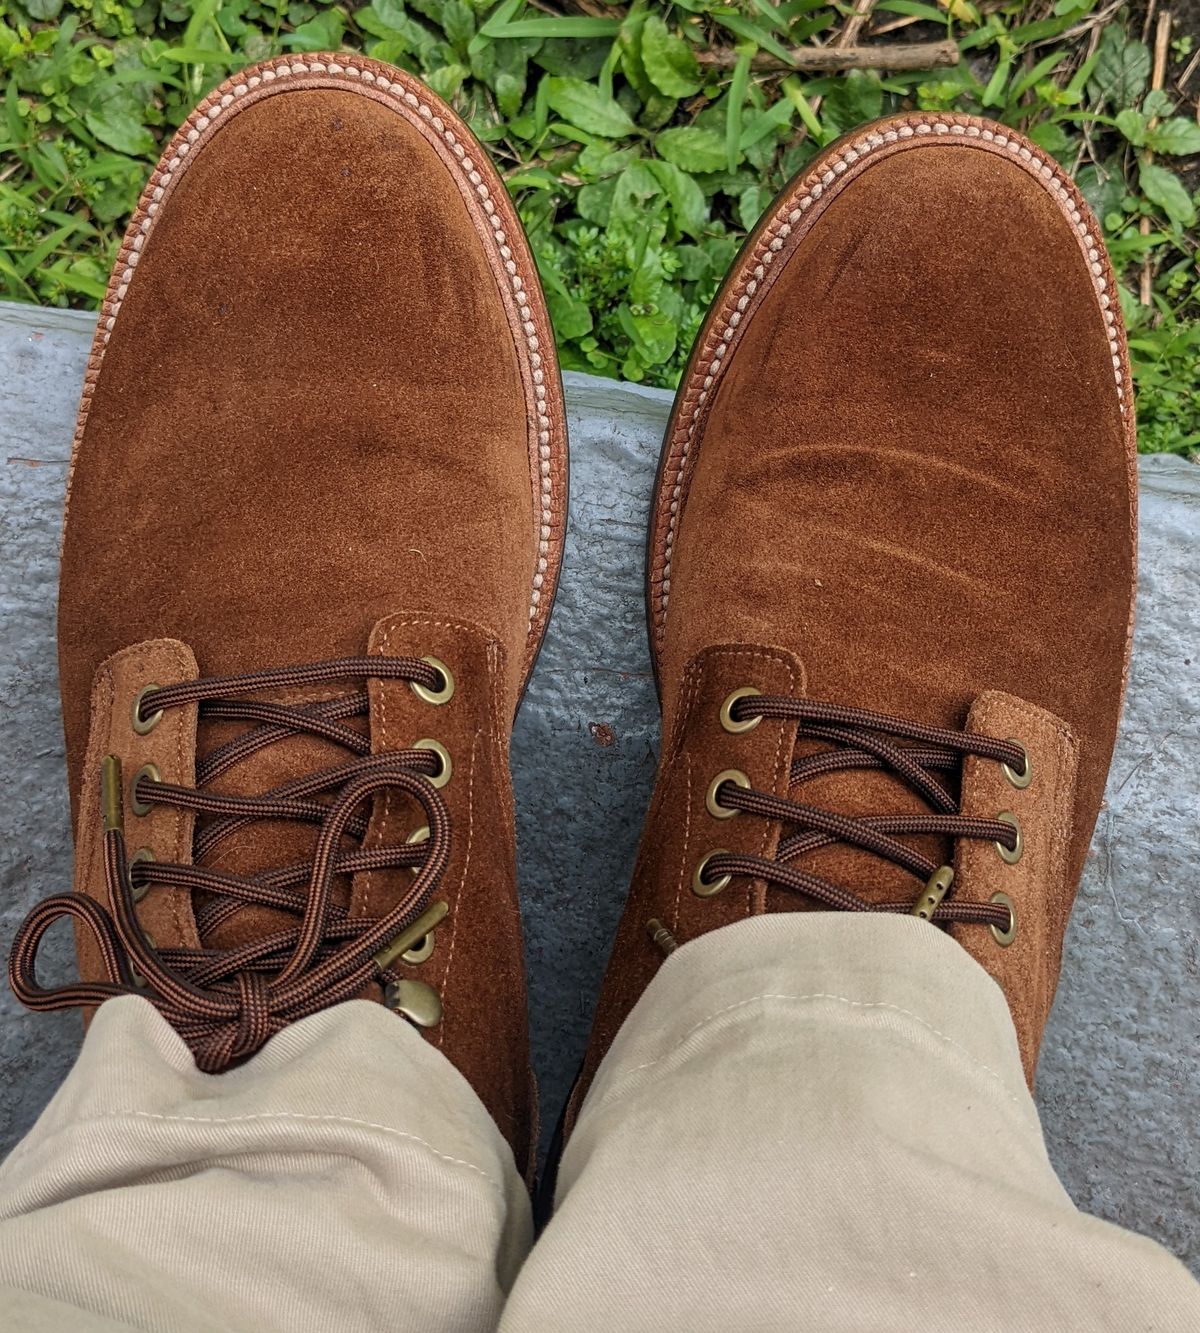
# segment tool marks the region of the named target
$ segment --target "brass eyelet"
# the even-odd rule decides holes
[[[1032,763],[1027,749],[1018,738],[1009,738],[1009,743],[1017,746],[1021,749],[1024,759],[1024,768],[1022,773],[1018,773],[1006,763],[1002,764],[1002,770],[1006,778],[1013,787],[1019,789],[1026,789],[1032,781]]]
[[[134,865],[154,861],[155,857],[151,849],[147,847],[138,848],[130,857],[128,864],[131,871]],[[131,877],[132,896],[135,903],[140,902],[146,895],[150,887],[150,883],[134,884]]]
[[[404,962],[415,965],[426,961],[433,955],[435,944],[435,935],[434,931],[430,931],[408,950],[402,953],[401,957]]]
[[[432,751],[441,761],[441,767],[438,773],[426,777],[434,788],[444,788],[452,776],[453,767],[450,755],[444,746],[435,739],[425,738],[413,743],[413,749]]]
[[[692,891],[697,897],[706,898],[714,896],[726,888],[731,881],[733,875],[729,874],[720,875],[717,879],[710,881],[705,878],[705,872],[709,864],[715,857],[728,854],[727,849],[719,848],[709,852],[700,859],[693,872],[691,884]]]
[[[416,695],[425,702],[436,705],[448,703],[455,691],[455,679],[448,666],[438,658],[431,656],[425,656],[420,659],[441,675],[444,683],[440,689],[432,689],[410,680],[410,686]]]
[[[431,986],[419,980],[406,978],[388,985],[385,990],[385,1004],[417,1026],[427,1028],[435,1026],[443,1017],[443,1007],[440,998]]]
[[[709,785],[705,800],[707,810],[714,818],[725,819],[731,818],[741,813],[739,809],[723,805],[718,800],[718,794],[721,787],[725,782],[731,782],[744,789],[750,789],[751,785],[749,777],[741,770],[727,769],[717,774]]]
[[[421,843],[427,841],[430,836],[430,829],[428,825],[422,825],[412,831],[406,839],[407,844]],[[415,876],[419,873],[420,867],[415,865],[408,867],[410,873]]]
[[[416,949],[427,936],[431,936],[434,929],[449,913],[449,904],[444,901],[435,901],[403,930],[373,956],[373,961],[381,971],[388,969],[397,957],[405,957],[409,951]]]
[[[1009,923],[1007,928],[1002,930],[994,924],[989,927],[995,941],[1003,947],[1007,947],[1013,943],[1016,937],[1017,929],[1017,916],[1015,906],[1010,898],[1002,892],[998,892],[992,895],[990,901],[1005,906],[1009,914]]]
[[[129,799],[132,812],[139,817],[147,815],[152,810],[152,805],[139,799],[137,795],[137,788],[140,779],[144,777],[157,784],[162,781],[160,773],[156,765],[152,763],[147,763],[137,770],[130,784],[129,791]]]
[[[1015,845],[1011,850],[999,841],[994,842],[994,846],[1003,860],[1009,864],[1016,864],[1021,858],[1023,850],[1023,837],[1021,827],[1017,818],[1011,811],[1002,811],[997,814],[996,819],[1013,827],[1016,833]]]
[[[719,712],[720,723],[724,730],[732,734],[739,734],[751,731],[761,723],[763,717],[759,716],[744,720],[737,720],[732,715],[732,708],[740,699],[761,696],[762,691],[754,687],[741,687],[730,693],[721,705]]]
[[[148,718],[143,719],[140,714],[141,702],[146,695],[163,688],[156,683],[151,683],[140,689],[134,697],[132,705],[132,723],[133,729],[138,735],[143,735],[151,731],[163,717],[163,709],[158,709]]]

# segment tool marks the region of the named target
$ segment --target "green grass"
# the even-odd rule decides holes
[[[374,0],[363,6],[235,0],[0,0],[0,294],[16,300],[93,308],[100,300],[121,232],[161,144],[199,98],[232,70],[277,53],[344,47],[403,65],[452,102],[491,149],[530,233],[555,320],[563,366],[665,386],[675,385],[703,313],[739,244],[778,188],[823,145],[863,122],[901,107],[981,113],[1023,129],[1072,172],[1100,218],[1118,270],[1134,358],[1143,449],[1200,457],[1200,302],[1196,187],[1200,134],[1195,105],[1176,90],[1194,38],[1176,30],[1164,91],[1150,91],[1152,62],[1136,4],[1123,6],[1105,22],[1097,0],[999,4],[964,0],[879,0],[858,39],[867,42],[954,40],[961,54],[958,65],[920,72],[805,75],[787,67],[789,47],[831,44],[853,7],[806,0],[680,0],[673,4],[467,0]],[[1148,305],[1138,299],[1144,273],[1150,284]]]

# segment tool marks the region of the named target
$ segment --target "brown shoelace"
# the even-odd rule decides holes
[[[450,842],[449,813],[433,783],[443,761],[426,748],[372,754],[369,735],[345,723],[370,711],[366,691],[294,707],[239,697],[342,679],[393,679],[439,689],[438,670],[418,658],[372,656],[174,684],[145,694],[139,707],[143,722],[159,711],[198,703],[200,721],[243,722],[252,726],[198,761],[194,788],[139,777],[133,793],[137,801],[191,811],[198,816],[191,864],[128,861],[122,825],[119,760],[106,759],[104,848],[107,905],[77,892],[52,896],[34,907],[16,934],[9,961],[9,981],[18,1000],[33,1010],[95,1006],[116,995],[139,994],[149,999],[192,1048],[200,1069],[216,1073],[251,1054],[289,1023],[361,993],[370,982],[391,982],[398,978],[376,955],[419,919],[446,868]],[[157,948],[138,923],[135,901],[158,884],[200,893],[195,914],[201,941],[238,910],[253,905],[298,916],[298,924],[229,949]],[[355,757],[253,796],[220,795],[204,789],[216,778],[265,747],[303,733],[349,751]],[[310,860],[243,877],[202,864],[226,838],[257,821],[297,821],[318,828]],[[49,927],[66,916],[88,927],[96,939],[107,980],[43,989],[35,979],[38,948]],[[415,877],[400,901],[382,918],[352,917],[332,899],[335,876],[397,867],[411,867]],[[371,797],[388,787],[406,793],[425,810],[429,839],[363,849]]]
[[[1006,821],[961,815],[958,802],[935,773],[958,770],[967,754],[1009,765],[1018,774],[1025,772],[1026,754],[1020,745],[969,732],[933,727],[862,709],[785,696],[748,695],[734,702],[729,712],[736,723],[761,718],[798,722],[797,739],[823,742],[829,747],[794,759],[789,776],[789,795],[806,782],[830,773],[860,770],[885,770],[911,787],[934,812],[930,814],[886,814],[851,817],[725,781],[715,794],[720,805],[780,822],[792,829],[779,841],[774,858],[722,852],[708,858],[703,878],[710,883],[725,875],[750,877],[804,897],[823,908],[842,911],[913,912],[914,900],[875,903],[794,865],[802,856],[835,842],[861,849],[900,866],[927,886],[942,868],[900,839],[907,836],[936,835],[996,842],[1013,851],[1018,832]],[[1009,909],[1001,903],[961,901],[949,897],[929,914],[933,921],[975,923],[1007,929],[1010,924]]]

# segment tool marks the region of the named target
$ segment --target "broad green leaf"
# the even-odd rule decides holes
[[[623,137],[636,132],[636,127],[630,117],[615,99],[607,96],[598,88],[579,79],[567,77],[549,77],[543,80],[549,105],[566,121],[587,133],[608,138]]]
[[[702,233],[708,214],[707,204],[702,190],[694,179],[671,162],[657,159],[647,161],[645,165],[652,171],[670,203],[678,231],[697,237]]]
[[[58,16],[62,8],[62,0],[24,0],[25,6],[31,18],[41,21],[51,20]]]
[[[611,41],[599,39],[565,39],[552,38],[541,41],[526,39],[530,47],[536,48],[533,54],[534,61],[551,75],[575,78],[590,83],[600,74],[613,45]],[[502,47],[517,44],[505,42]],[[604,91],[611,97],[611,88]]]
[[[306,52],[336,50],[341,44],[344,27],[343,15],[337,9],[329,9],[321,12],[300,26],[283,40],[289,49]]]
[[[747,187],[741,194],[738,201],[738,215],[742,225],[747,231],[752,229],[772,201],[773,194],[769,187],[759,184]]]
[[[669,30],[665,22],[655,14],[648,14],[642,27],[641,40],[642,61],[648,78],[661,93],[674,98],[688,96],[699,90],[703,79],[700,67],[686,41]]]
[[[586,304],[565,292],[547,289],[546,298],[549,311],[558,338],[564,340],[580,338],[591,332],[593,325],[592,316]]]
[[[661,205],[656,205],[652,211],[648,209],[649,200],[662,193],[659,181],[646,162],[635,159],[616,179],[612,202],[611,222],[624,224],[635,234],[640,236],[645,233],[647,213],[661,210]]]
[[[883,90],[878,77],[867,72],[855,70],[838,79],[826,99],[824,114],[831,127],[840,134],[863,123],[877,118],[881,115],[883,107]]]
[[[1159,124],[1148,131],[1145,140],[1147,146],[1156,153],[1164,153],[1170,155],[1183,155],[1200,154],[1200,124],[1183,117],[1174,117]]]
[[[583,185],[576,194],[575,207],[580,217],[601,227],[607,227],[611,217],[613,200],[618,180],[614,175],[598,182]]]
[[[1141,146],[1146,143],[1147,125],[1147,118],[1140,112],[1131,108],[1126,108],[1118,113],[1115,119],[1117,128],[1128,141],[1136,146]]]
[[[718,171],[726,165],[726,151],[723,139],[715,131],[694,126],[672,128],[659,132],[654,139],[654,145],[660,156],[686,171],[693,172]]]
[[[1092,212],[1100,219],[1119,211],[1124,189],[1124,181],[1118,173],[1112,170],[1105,170],[1092,164],[1083,168],[1075,179]]]
[[[1155,164],[1144,162],[1139,165],[1139,182],[1141,190],[1145,197],[1160,208],[1171,221],[1187,227],[1196,221],[1196,208],[1187,190],[1177,175],[1169,170]]]
[[[426,83],[439,96],[448,102],[456,96],[469,74],[469,70],[461,64],[452,63],[430,71],[425,76]]]
[[[1119,24],[1110,24],[1103,29],[1098,51],[1098,57],[1089,87],[1092,96],[1117,109],[1123,109],[1134,104],[1145,89],[1151,73],[1151,53],[1143,42],[1127,38]]]
[[[123,153],[133,156],[145,156],[153,153],[158,145],[149,131],[132,112],[116,101],[109,101],[85,112],[84,121],[97,139]]]
[[[1030,127],[1029,136],[1032,141],[1051,155],[1057,156],[1068,151],[1073,143],[1061,125],[1054,121],[1043,121]]]
[[[475,18],[471,7],[462,0],[447,0],[443,10],[441,25],[448,41],[461,54],[466,54],[468,45],[475,34]]]
[[[1143,98],[1141,106],[1142,113],[1148,118],[1153,117],[1165,118],[1170,116],[1175,109],[1175,105],[1165,91],[1161,89],[1153,89]]]
[[[643,313],[634,313],[628,304],[622,303],[618,308],[618,318],[622,328],[648,364],[659,364],[669,359],[677,345],[677,331],[671,320],[661,312]]]

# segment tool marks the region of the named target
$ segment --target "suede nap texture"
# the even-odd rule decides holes
[[[697,899],[688,887],[696,859],[712,846],[770,855],[781,828],[749,815],[718,821],[704,808],[707,785],[721,769],[743,769],[758,790],[784,792],[797,728],[765,719],[755,731],[731,736],[717,722],[721,700],[738,686],[803,696],[1024,741],[1035,766],[1031,786],[1017,792],[990,761],[967,762],[962,812],[992,819],[1005,807],[1025,821],[1025,865],[1007,866],[989,843],[962,851],[954,894],[983,902],[1000,887],[1018,903],[1018,940],[1005,950],[984,926],[955,926],[952,931],[1006,990],[1029,1078],[1057,980],[1063,932],[1102,795],[1126,676],[1135,569],[1135,476],[1131,386],[1114,280],[1086,206],[1060,169],[1020,135],[974,118],[915,115],[878,122],[831,147],[779,195],[735,264],[696,343],[667,433],[650,523],[647,578],[648,613],[663,710],[663,754],[629,900],[609,966],[574,1108],[614,1034],[663,959],[645,927],[657,917],[683,942],[749,913],[807,908],[802,898],[737,879],[718,897]],[[849,815],[929,812],[905,783],[879,772],[830,773],[793,791],[791,798]],[[922,887],[907,871],[867,853],[833,845],[804,858],[801,866],[876,902],[917,897]],[[948,839],[912,839],[937,864],[954,858]]]
[[[421,702],[405,683],[372,686],[371,747],[401,748],[430,735],[450,748],[457,773],[443,793],[453,817],[451,866],[439,890],[453,908],[421,977],[437,977],[447,1018],[427,1035],[455,1060],[505,1130],[524,1170],[534,1136],[507,756],[509,729],[550,612],[565,528],[566,438],[554,345],[535,270],[506,190],[469,131],[445,105],[406,73],[358,57],[315,56],[270,62],[239,74],[206,98],[182,127],[155,170],[118,258],[89,364],[69,485],[59,607],[60,676],[77,847],[95,849],[96,795],[80,803],[85,749],[117,751],[130,767],[170,739],[168,727],[137,737],[123,694],[186,678],[170,662],[193,655],[201,677],[377,652],[441,656],[455,674],[456,694],[444,708]],[[213,789],[250,795],[347,757],[313,736],[295,736],[261,751],[214,782]],[[220,865],[243,874],[307,857],[314,833],[294,824],[254,824],[220,846]],[[340,901],[357,912],[377,910],[409,881],[398,872],[341,886]],[[242,909],[208,942],[225,948],[285,922],[278,912]],[[238,732],[232,724],[205,723],[189,742],[201,755]],[[395,817],[417,827],[421,812],[377,802],[368,841]],[[268,695],[290,703],[346,693],[361,681]],[[104,895],[95,855],[79,856],[77,888]],[[160,945],[191,942],[192,918],[155,936]]]

